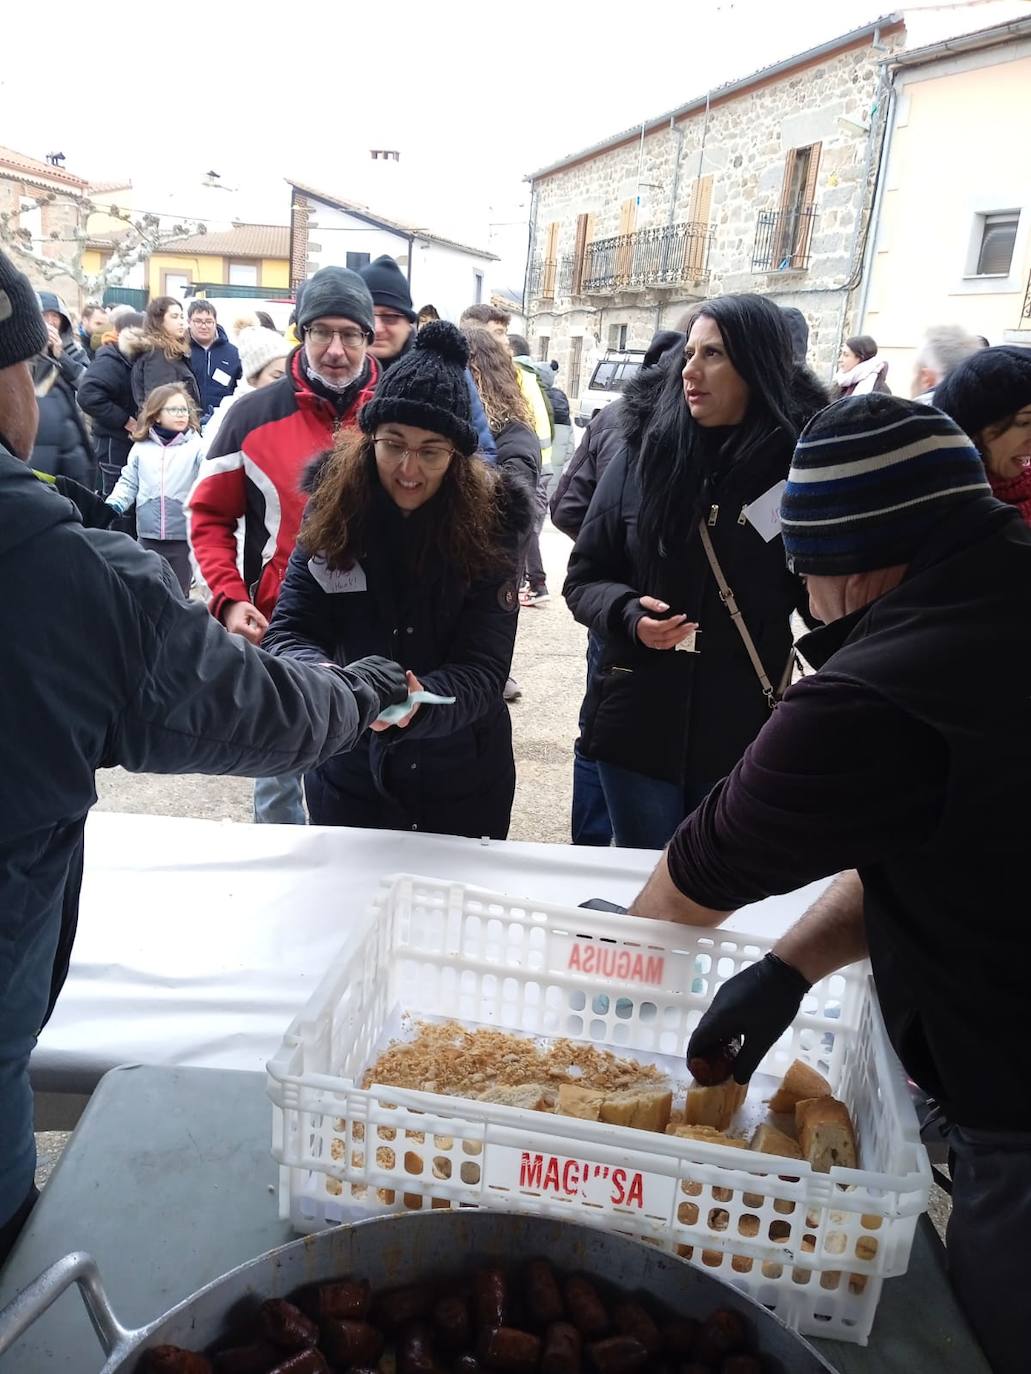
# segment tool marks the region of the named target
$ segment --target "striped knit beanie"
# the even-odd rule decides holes
[[[789,568],[798,574],[845,575],[909,563],[926,534],[953,503],[990,494],[982,460],[971,442],[950,418],[930,407],[877,392],[843,399],[820,411],[805,427],[796,447],[780,509],[783,539]]]

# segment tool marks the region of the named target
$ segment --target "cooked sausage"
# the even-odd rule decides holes
[[[656,1324],[646,1309],[639,1303],[632,1301],[618,1303],[614,1312],[615,1323],[618,1331],[622,1334],[632,1336],[640,1342],[651,1356],[658,1355],[662,1347],[662,1339]]]
[[[231,1348],[218,1353],[212,1357],[216,1374],[267,1374],[281,1358],[282,1352],[266,1342],[257,1342],[246,1346]]]
[[[476,1322],[479,1328],[500,1328],[505,1326],[510,1314],[510,1308],[507,1279],[502,1270],[496,1268],[480,1269],[476,1274],[474,1287]]]
[[[148,1374],[212,1374],[212,1365],[206,1357],[171,1345],[160,1345],[145,1352],[142,1368]]]
[[[481,1361],[501,1374],[536,1374],[540,1357],[541,1340],[533,1334],[510,1327],[498,1327],[481,1331],[479,1350]]]
[[[596,1288],[589,1280],[581,1276],[574,1276],[567,1279],[564,1288],[564,1296],[569,1319],[577,1328],[586,1341],[597,1340],[606,1335],[609,1329],[609,1320]]]
[[[415,1322],[406,1327],[398,1339],[396,1353],[398,1374],[436,1374],[436,1367],[433,1355],[432,1331],[425,1322]]]
[[[549,1326],[545,1334],[541,1362],[541,1374],[581,1374],[582,1366],[582,1338],[576,1327],[567,1322],[556,1322]]]
[[[385,1342],[383,1335],[379,1329],[363,1321],[328,1319],[322,1323],[320,1334],[320,1345],[331,1362],[343,1365],[375,1365],[383,1352]]]
[[[648,1362],[648,1353],[644,1346],[634,1336],[616,1335],[588,1346],[588,1352],[594,1369],[600,1374],[635,1374],[639,1371],[644,1370]]]
[[[262,1303],[258,1316],[260,1334],[270,1343],[282,1349],[295,1350],[314,1346],[318,1338],[318,1329],[315,1323],[292,1303],[281,1299],[269,1299]]]
[[[526,1314],[530,1325],[543,1328],[562,1321],[565,1314],[560,1287],[551,1264],[543,1258],[529,1261],[525,1271]]]
[[[661,1329],[664,1350],[670,1355],[681,1360],[690,1359],[695,1350],[701,1323],[693,1318],[676,1318],[664,1323]]]
[[[484,1367],[473,1353],[465,1353],[456,1360],[453,1365],[454,1374],[483,1374]]]
[[[349,1279],[343,1281],[319,1284],[305,1291],[298,1303],[317,1320],[332,1318],[343,1320],[364,1321],[368,1316],[371,1299],[371,1286],[367,1280]]]
[[[308,1348],[293,1353],[272,1369],[268,1374],[331,1374],[330,1368],[321,1352],[314,1348]]]
[[[390,1331],[428,1317],[432,1308],[433,1296],[432,1291],[428,1285],[413,1285],[388,1291],[378,1296],[375,1305],[375,1313],[378,1323]]]
[[[468,1304],[460,1296],[445,1296],[437,1301],[434,1306],[432,1316],[433,1324],[439,1335],[442,1346],[451,1351],[468,1350],[473,1341],[473,1333]]]
[[[702,1363],[718,1364],[724,1357],[744,1351],[749,1343],[749,1330],[744,1318],[732,1309],[718,1309],[709,1316],[702,1325],[694,1355]]]

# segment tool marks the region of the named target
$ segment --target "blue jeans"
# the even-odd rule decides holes
[[[257,778],[254,784],[254,823],[269,823],[307,825],[307,817],[303,803],[302,773],[296,772],[273,777]]]
[[[571,812],[571,837],[574,845],[605,847],[611,844],[613,834],[604,792],[599,777],[598,764],[581,756],[578,743],[574,746],[573,789]],[[592,677],[599,670],[604,642],[589,632],[586,656],[587,664],[587,686],[589,691]],[[578,725],[582,733],[587,699],[585,694]]]
[[[607,763],[599,762],[597,768],[612,824],[615,842],[618,847],[661,849],[667,844],[680,824],[707,794],[711,785],[691,782],[675,783],[656,779]]]

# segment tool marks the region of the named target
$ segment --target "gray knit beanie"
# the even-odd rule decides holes
[[[342,317],[353,321],[371,337],[375,328],[372,296],[363,279],[355,272],[339,266],[327,266],[318,270],[304,285],[297,306],[297,328],[300,333],[318,319],[328,317]]]
[[[47,348],[48,334],[41,312],[37,296],[27,277],[15,268],[9,259],[0,251],[0,370],[30,359]]]

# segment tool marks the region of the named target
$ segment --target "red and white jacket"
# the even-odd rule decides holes
[[[230,409],[203,464],[188,501],[189,540],[200,571],[211,592],[210,612],[221,621],[227,602],[250,601],[267,617],[271,616],[298,533],[307,497],[301,482],[312,457],[332,447],[338,429],[355,427],[358,411],[371,398],[381,374],[377,360],[368,354],[369,379],[346,412],[338,416],[331,402],[312,391],[300,367],[300,347],[289,358],[286,374],[279,381],[241,397]],[[243,575],[238,567],[237,524],[244,517]]]

